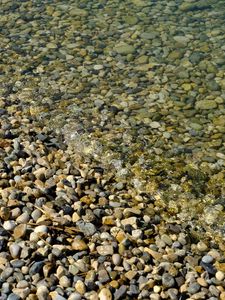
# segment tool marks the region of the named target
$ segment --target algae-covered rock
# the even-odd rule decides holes
[[[135,51],[135,47],[131,45],[124,42],[120,42],[122,43],[118,43],[114,48],[115,51],[119,54],[125,55],[134,53]]]
[[[217,103],[213,100],[201,100],[197,102],[196,105],[196,109],[205,110],[215,109],[217,107]]]

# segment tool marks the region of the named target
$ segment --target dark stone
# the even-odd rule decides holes
[[[36,262],[30,267],[29,271],[29,275],[31,276],[35,275],[35,274],[40,272],[44,264],[44,261],[38,261],[40,262]]]
[[[210,264],[206,263],[205,263],[201,261],[200,264],[204,269],[206,271],[210,274],[213,275],[215,275],[216,271],[215,267]]]

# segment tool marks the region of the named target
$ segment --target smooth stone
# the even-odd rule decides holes
[[[14,229],[13,235],[14,235],[15,240],[19,239],[25,236],[27,231],[27,225],[25,224],[21,224],[17,225]]]
[[[54,292],[50,292],[49,295],[51,296],[52,300],[66,300],[66,298],[60,295],[57,291],[52,291]]]
[[[149,124],[151,128],[156,129],[160,127],[161,126],[159,122],[154,121]]]
[[[38,300],[44,300],[48,298],[49,291],[47,287],[45,285],[41,285],[37,287],[36,296],[37,294]]]
[[[12,294],[8,295],[7,300],[19,300],[22,298],[20,296],[15,294],[16,293],[10,293]]]
[[[115,254],[112,255],[112,261],[115,266],[116,266],[120,265],[122,260],[120,254],[115,253]]]
[[[214,259],[211,255],[206,255],[202,257],[202,262],[208,264],[212,263]]]
[[[17,258],[19,255],[21,248],[17,243],[14,243],[10,245],[9,248],[10,253],[13,258]]]
[[[220,281],[223,281],[225,277],[225,276],[224,272],[220,271],[217,271],[215,275],[216,279]]]
[[[197,283],[194,283],[190,284],[190,285],[187,289],[188,293],[193,294],[197,293],[200,289],[202,287]]]
[[[16,225],[15,221],[12,220],[8,220],[3,223],[3,228],[8,231],[9,231],[13,230],[16,226]]]
[[[118,54],[124,55],[131,54],[135,52],[135,47],[131,45],[124,42],[121,42],[115,46],[114,49]]]
[[[98,280],[102,283],[108,282],[110,279],[110,278],[107,271],[104,269],[102,269],[98,271]]]
[[[31,276],[35,275],[35,274],[40,272],[44,264],[44,262],[42,261],[38,261],[40,262],[36,262],[30,267],[29,272],[29,273]]]
[[[6,281],[13,273],[14,269],[10,267],[8,267],[4,269],[0,275],[0,280],[2,281]]]
[[[21,299],[26,299],[26,298],[30,293],[30,288],[28,287],[24,288],[13,288],[13,290],[12,290],[14,294],[18,295]]]
[[[28,212],[25,212],[23,213],[19,216],[17,217],[16,222],[20,224],[25,223],[26,224],[30,219],[30,214],[29,216]]]
[[[47,233],[48,231],[48,227],[45,225],[40,225],[36,227],[35,226],[34,232],[37,233]]]
[[[109,289],[105,288],[102,288],[98,295],[99,296],[99,300],[112,300],[112,295]]]
[[[68,300],[81,300],[82,298],[82,296],[78,293],[75,292],[71,294],[70,295],[68,298]]]

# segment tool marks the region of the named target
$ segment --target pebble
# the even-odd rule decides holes
[[[120,255],[116,253],[115,252],[112,256],[112,260],[113,264],[117,266],[120,265],[122,260]]]
[[[213,262],[214,258],[213,257],[209,255],[206,255],[202,257],[202,262],[206,264],[209,264]]]
[[[14,243],[10,245],[9,248],[10,253],[12,257],[12,258],[16,258],[19,257],[19,254],[21,250],[21,247],[16,243]]]
[[[78,239],[73,239],[75,240],[71,243],[73,244],[71,245],[73,250],[79,251],[86,250],[88,247],[86,243],[82,240]]]
[[[162,276],[162,282],[163,286],[169,288],[174,286],[175,282],[174,277],[167,273],[164,273]]]
[[[39,286],[38,285],[36,293],[38,300],[44,300],[48,298],[49,291],[47,287],[43,285]]]
[[[71,282],[69,278],[67,276],[64,276],[60,277],[59,283],[61,287],[62,287],[66,288],[71,286]]]
[[[100,300],[110,300],[114,299],[112,297],[112,295],[109,289],[105,288],[102,288],[98,295],[99,299]]]
[[[12,220],[8,220],[3,223],[3,228],[6,230],[11,231],[16,227],[16,223]]]
[[[114,299],[116,300],[123,299],[124,296],[127,290],[127,287],[124,285],[122,285],[119,287],[120,288],[116,290],[114,294]]]
[[[36,227],[35,226],[34,232],[37,233],[47,233],[48,231],[48,227],[45,225],[40,225]]]
[[[79,280],[75,283],[75,288],[78,293],[82,295],[84,295],[86,291],[86,287],[83,281]]]
[[[99,255],[103,255],[104,256],[109,255],[113,255],[114,252],[113,247],[112,245],[100,245],[102,246],[97,246],[96,249]]]
[[[220,271],[217,271],[215,275],[216,279],[220,281],[223,281],[225,277],[225,276],[224,272]]]

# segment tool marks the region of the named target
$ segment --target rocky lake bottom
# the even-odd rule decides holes
[[[132,0],[128,1],[14,1],[2,0],[0,6],[0,241],[0,299],[56,300],[165,299],[179,300],[184,299],[225,299],[225,197],[225,138],[225,53],[224,1],[163,1]]]

